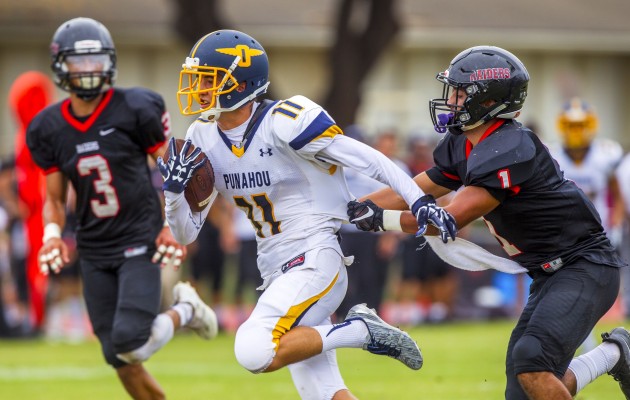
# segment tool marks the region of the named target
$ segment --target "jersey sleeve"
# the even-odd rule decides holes
[[[164,191],[165,204],[164,208],[165,212],[165,218],[169,225],[172,234],[176,241],[183,245],[187,245],[195,241],[219,192],[215,188],[212,193],[209,203],[201,212],[192,212],[187,202],[184,193],[175,193],[168,191]]]
[[[127,103],[136,114],[137,118],[137,126],[135,132],[132,132],[132,138],[137,143],[149,154],[154,152],[161,147],[164,142],[170,135],[170,115],[166,109],[163,98],[158,94],[152,91],[141,88],[131,88],[127,93]]]
[[[389,186],[401,196],[402,196],[410,207],[419,198],[425,194],[422,191],[419,187],[408,174],[382,153],[365,144],[342,135],[335,136],[330,144],[326,147],[318,154],[318,158],[333,164],[350,168],[382,183]]]
[[[468,159],[466,179],[464,183],[468,186],[478,186],[493,190],[498,190],[514,189],[532,177],[536,170],[535,160],[536,150],[535,144],[528,134],[519,130],[507,130],[503,132],[498,132],[478,144],[470,154]]]
[[[314,160],[316,154],[331,143],[334,137],[343,133],[333,120],[323,108],[304,96],[295,96],[289,99],[279,102],[272,111],[274,131],[281,141],[287,143],[290,147],[304,158]]]
[[[449,133],[440,141],[434,150],[433,155],[435,165],[426,171],[429,178],[436,184],[449,189],[455,191],[462,186],[462,181],[456,169],[457,160],[454,159],[455,152],[453,150],[455,137]]]
[[[26,139],[27,146],[35,163],[47,174],[59,170],[59,167],[54,155],[53,146],[48,141],[44,131],[46,124],[42,123],[45,118],[44,113],[40,112],[32,121],[27,128]]]

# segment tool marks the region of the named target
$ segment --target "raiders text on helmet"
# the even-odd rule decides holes
[[[80,17],[65,22],[58,28],[53,37],[50,47],[50,52],[52,61],[51,68],[55,75],[53,80],[63,90],[74,93],[84,100],[91,100],[113,85],[116,74],[116,54],[114,44],[110,34],[106,27],[99,22],[89,18]]]
[[[248,35],[234,30],[220,30],[208,34],[200,39],[193,47],[181,69],[177,96],[181,113],[185,115],[201,114],[203,118],[210,120],[216,120],[222,112],[231,111],[236,109],[266,92],[269,84],[268,77],[268,61],[266,52],[256,40]]]
[[[525,67],[518,58],[511,53],[498,47],[490,46],[476,46],[463,51],[454,58],[446,71],[438,74],[436,79],[444,84],[442,98],[430,100],[430,113],[435,129],[439,132],[449,131],[456,134],[472,129],[494,118],[514,118],[522,108],[527,94],[529,75]],[[467,97],[463,105],[459,106],[448,102],[453,91],[463,91]]]

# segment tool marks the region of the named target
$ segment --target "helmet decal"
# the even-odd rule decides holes
[[[487,68],[485,69],[479,69],[474,71],[470,76],[470,81],[496,80],[499,79],[501,80],[510,78],[510,68]]]
[[[240,56],[240,60],[237,67],[250,67],[252,58],[264,54],[263,50],[253,49],[245,45],[238,45],[234,48],[219,48],[215,50],[219,53],[234,56]]]

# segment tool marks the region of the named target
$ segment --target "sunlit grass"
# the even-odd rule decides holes
[[[346,384],[361,399],[431,400],[436,399],[471,400],[502,399],[504,390],[504,353],[513,321],[472,323],[420,326],[409,331],[422,348],[425,364],[420,371],[409,370],[397,361],[355,349],[342,349],[337,353]],[[0,341],[0,399],[36,400],[41,399],[84,400],[106,400],[127,398],[112,369],[103,363],[97,342],[89,342],[77,345],[48,343],[42,340],[24,341]],[[268,374],[252,375],[237,364],[233,354],[233,335],[223,334],[211,342],[205,342],[193,335],[186,334],[178,336],[147,363],[147,367],[163,386],[170,399],[236,399],[298,399],[287,369]],[[616,383],[609,376],[603,376],[583,391],[577,398],[583,400],[606,400],[623,398]],[[617,325],[604,324],[597,327],[597,332],[608,330]]]

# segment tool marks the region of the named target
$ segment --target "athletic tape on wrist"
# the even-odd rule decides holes
[[[50,239],[53,238],[61,238],[61,228],[58,224],[54,223],[48,223],[44,228],[44,232],[42,240],[42,243],[44,243]]]
[[[387,231],[401,231],[403,230],[400,222],[402,211],[392,210],[383,210],[383,228]]]

